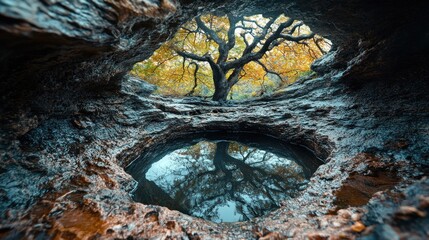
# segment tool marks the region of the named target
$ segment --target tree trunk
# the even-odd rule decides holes
[[[227,100],[227,97],[229,93],[230,89],[227,84],[227,86],[223,87],[225,86],[219,87],[215,87],[215,91],[213,96],[212,99],[212,100],[216,101],[220,101],[222,102]]]
[[[228,169],[226,168],[225,161],[228,155],[229,142],[217,142],[216,145],[215,155],[213,159],[213,163],[217,171],[221,171],[226,175],[230,175],[232,178],[232,175]]]
[[[223,71],[219,65],[213,62],[210,62],[211,70],[212,68],[214,87],[215,85],[215,91],[212,100],[217,101],[226,101],[230,88],[224,71]]]
[[[213,74],[213,77],[215,89],[214,96],[213,94],[212,100],[217,101],[226,101],[227,99],[227,97],[231,88],[230,84],[229,84],[227,78],[226,80],[225,74]]]

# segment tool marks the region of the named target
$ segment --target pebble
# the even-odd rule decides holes
[[[310,240],[326,240],[330,238],[329,234],[321,232],[313,232],[315,233],[311,233],[307,234],[307,239]]]
[[[342,226],[343,225],[339,222],[334,221],[332,224],[334,227],[338,227],[337,228]]]
[[[321,220],[320,221],[320,228],[324,229],[328,227],[329,224],[327,220],[323,219]]]
[[[355,214],[352,214],[351,219],[354,221],[359,221],[361,218],[361,214],[357,213],[353,213]]]
[[[355,224],[351,226],[351,230],[354,232],[360,233],[361,232],[365,230],[366,228],[364,224],[360,222],[356,222]]]
[[[397,218],[405,220],[409,219],[411,217],[415,216],[422,217],[422,218],[427,216],[426,212],[419,210],[416,208],[412,206],[401,206],[397,212],[396,215]]]
[[[351,218],[351,212],[349,210],[341,209],[339,210],[338,211],[338,216],[340,216],[342,218],[347,220]]]
[[[279,233],[275,232],[270,232],[272,233],[269,233],[264,236],[259,238],[259,240],[281,240],[282,238],[282,237]]]

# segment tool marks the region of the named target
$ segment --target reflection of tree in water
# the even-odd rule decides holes
[[[222,141],[216,143],[202,142],[186,149],[177,150],[161,160],[160,162],[166,159],[169,163],[164,163],[163,169],[149,169],[147,179],[154,183],[167,194],[157,194],[159,195],[169,195],[174,201],[176,206],[167,206],[198,216],[215,221],[220,221],[219,207],[226,206],[234,208],[235,215],[239,215],[242,220],[247,220],[254,217],[263,215],[278,206],[280,201],[297,194],[299,186],[305,184],[305,178],[301,166],[290,160],[279,157],[269,152],[249,147],[233,142]]]

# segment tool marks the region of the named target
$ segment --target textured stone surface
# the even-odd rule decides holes
[[[222,239],[258,239],[305,238],[314,239],[362,237],[372,239],[390,237],[426,239],[428,222],[429,106],[427,61],[422,61],[428,53],[426,3],[342,1],[186,1],[179,2],[134,0],[108,1],[85,0],[77,1],[22,1],[0,0],[1,105],[0,180],[0,237],[19,238],[38,237],[42,239],[52,237],[68,239],[83,238],[147,238]],[[329,37],[337,46],[334,56],[319,62],[314,68],[325,75],[303,83],[298,83],[272,96],[242,103],[232,102],[224,105],[196,98],[172,99],[142,94],[126,75],[133,63],[145,58],[183,22],[197,13],[210,10],[255,13],[283,10],[290,15],[304,19],[316,31]],[[217,224],[194,218],[157,206],[148,206],[133,202],[129,195],[136,184],[123,168],[143,153],[152,151],[181,136],[202,130],[248,131],[260,132],[307,147],[327,162],[316,171],[309,187],[297,198],[284,203],[284,207],[264,217],[241,223]],[[399,179],[395,186],[375,192],[364,205],[340,210],[335,205],[337,191],[357,174],[372,178],[375,171],[394,173]],[[359,220],[366,227],[361,233],[354,228]]]
[[[38,127],[12,143],[3,158],[1,181],[2,193],[2,228],[5,235],[18,234],[61,236],[68,234],[84,237],[100,234],[106,237],[133,237],[174,236],[212,238],[253,238],[270,233],[298,238],[318,232],[324,236],[344,234],[354,238],[358,233],[351,228],[355,222],[350,216],[356,213],[363,215],[364,224],[371,225],[393,221],[392,214],[402,205],[412,205],[407,201],[415,201],[415,194],[428,197],[427,180],[419,180],[428,173],[423,172],[427,163],[428,148],[427,124],[429,119],[427,99],[390,99],[391,94],[375,84],[369,84],[362,89],[347,95],[348,87],[341,85],[334,86],[329,84],[330,78],[325,77],[294,85],[277,96],[246,103],[230,103],[226,106],[196,98],[182,99],[170,99],[153,96],[148,98],[124,94],[113,96],[108,95],[82,102],[80,111],[70,116],[46,120]],[[132,201],[128,194],[136,184],[122,168],[142,153],[152,151],[181,136],[203,130],[251,131],[261,132],[308,147],[327,162],[315,174],[311,181],[311,186],[295,199],[285,202],[285,206],[265,217],[243,223],[217,224],[194,218],[158,206],[147,206]],[[335,193],[350,173],[355,172],[365,175],[369,169],[393,170],[402,179],[392,190],[375,194],[369,205],[349,208],[350,213],[333,214]],[[401,195],[403,188],[411,185],[410,194]],[[392,234],[384,232],[387,227],[380,227],[376,234]],[[415,226],[424,223],[412,216],[409,221],[417,222]],[[388,99],[391,105],[382,107],[381,103]],[[84,221],[98,227],[93,228],[79,222]],[[404,227],[397,232],[416,231]],[[400,118],[395,117],[398,111],[403,113]],[[428,211],[425,204],[421,211]]]
[[[123,77],[131,68],[134,63],[148,57],[163,41],[172,36],[179,25],[197,14],[208,11],[226,12],[231,11],[244,14],[270,13],[274,11],[283,11],[288,15],[305,21],[316,32],[334,41],[338,49],[338,54],[328,70],[348,71],[343,72],[349,81],[365,82],[369,78],[380,77],[399,63],[413,65],[422,61],[429,50],[427,46],[427,15],[424,11],[428,5],[422,1],[412,4],[401,2],[394,3],[390,1],[370,2],[355,0],[346,2],[340,1],[309,1],[299,0],[289,1],[263,0],[199,1],[183,0],[179,3],[172,0],[123,0],[119,1],[85,0],[76,1],[26,0],[21,1],[3,0],[0,3],[0,45],[1,61],[0,70],[1,120],[3,127],[10,121],[16,121],[24,117],[33,119],[37,115],[65,112],[69,113],[74,111],[82,98],[92,98],[100,91],[115,91]]]
[[[129,75],[125,75],[122,81],[121,87],[121,91],[128,94],[134,94],[140,96],[145,96],[149,95],[154,92],[157,88],[157,86],[151,84],[136,76]]]

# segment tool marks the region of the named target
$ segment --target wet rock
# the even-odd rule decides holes
[[[360,233],[361,232],[365,230],[366,228],[364,224],[360,222],[357,222],[351,226],[351,230],[354,232]]]
[[[400,197],[393,195],[387,197],[387,199],[382,202],[377,200],[372,202],[368,207],[369,211],[364,215],[363,220],[366,225],[375,224],[376,229],[381,230],[379,226],[388,224],[390,225],[387,229],[394,227],[395,232],[399,235],[404,236],[413,236],[413,238],[422,239],[427,238],[427,232],[421,226],[429,223],[429,219],[425,211],[415,206],[419,206],[419,197],[428,193],[429,189],[428,180],[426,179],[417,182],[404,189]],[[416,223],[421,224],[420,227],[416,227]],[[377,234],[377,231],[373,231]]]
[[[429,182],[421,177],[426,175],[429,156],[427,126],[429,119],[427,44],[427,3],[364,1],[332,1],[327,6],[318,1],[142,1],[128,0],[114,1],[84,0],[65,3],[61,1],[0,1],[0,96],[0,157],[2,161],[0,172],[0,194],[1,238],[127,238],[148,239],[153,238],[254,239],[253,226],[265,226],[274,237],[277,233],[299,239],[327,239],[347,230],[353,223],[343,214],[325,214],[336,205],[334,191],[350,186],[341,199],[349,200],[341,208],[353,210],[350,195],[356,193],[365,200],[358,203],[365,214],[351,218],[356,222],[359,218],[366,227],[367,239],[399,239],[399,235],[427,238],[428,216],[422,217],[428,205],[426,199],[420,200],[418,196],[429,196]],[[282,10],[310,25],[314,31],[330,38],[337,46],[335,51],[313,66],[321,75],[313,80],[299,82],[272,96],[250,101],[221,104],[198,98],[179,99],[149,96],[150,88],[135,79],[124,77],[135,63],[146,58],[185,21],[199,13],[217,10],[256,13]],[[135,187],[135,181],[123,170],[131,161],[164,147],[166,143],[192,133],[212,130],[257,132],[307,147],[327,163],[320,167],[302,194],[285,202],[284,206],[266,216],[242,223],[216,224],[163,208],[134,203],[129,195]],[[407,219],[394,217],[403,205],[416,209],[401,209]],[[260,237],[271,235],[263,232]]]
[[[315,233],[310,233],[306,235],[306,238],[309,240],[326,240],[330,238],[330,235],[326,233],[320,232],[313,232]]]
[[[142,96],[148,95],[155,91],[157,88],[156,86],[151,84],[136,76],[134,76],[127,74],[123,79],[121,83],[121,90],[126,93],[139,95]]]
[[[424,211],[419,210],[415,207],[411,206],[401,206],[397,212],[396,211],[395,217],[402,220],[408,220],[416,217],[420,217],[422,218],[426,217],[427,213]]]
[[[420,196],[419,199],[419,207],[423,209],[428,208],[429,208],[429,196]]]
[[[353,213],[351,217],[352,220],[355,221],[359,221],[361,219],[361,215],[363,215],[358,213]]]
[[[156,211],[152,211],[147,213],[146,213],[144,217],[147,221],[152,222],[158,222],[159,217],[159,213]]]
[[[335,203],[338,207],[343,208],[349,206],[360,206],[366,204],[370,199],[374,195],[380,195],[382,198],[383,196],[381,191],[387,190],[393,187],[400,181],[396,174],[385,170],[372,168],[366,175],[354,172],[349,177],[343,184],[341,188],[336,192],[337,199],[336,199]],[[377,164],[381,164],[381,162],[376,160]],[[373,165],[373,160],[368,164]]]
[[[348,240],[352,240],[355,239],[355,236],[347,232],[340,232],[339,234],[331,238],[334,239]]]
[[[338,216],[339,216],[345,220],[347,220],[351,218],[351,212],[349,210],[341,209],[337,211]]]
[[[399,240],[400,238],[400,237],[396,232],[390,225],[386,224],[383,224],[379,225],[375,228],[373,233],[370,236],[362,238],[362,239],[369,240],[384,239],[395,240]]]
[[[332,226],[336,228],[338,228],[342,226],[343,224],[341,222],[335,221],[333,223],[332,221]]]
[[[269,233],[264,236],[263,236],[257,239],[262,240],[279,240],[284,239],[279,233],[273,232],[274,233]]]
[[[334,50],[332,51],[331,51],[322,57],[313,62],[311,66],[311,69],[319,73],[325,74],[331,72],[333,68],[334,70],[334,65],[338,65],[340,63],[336,62],[336,53],[337,55],[339,51],[338,50]]]

